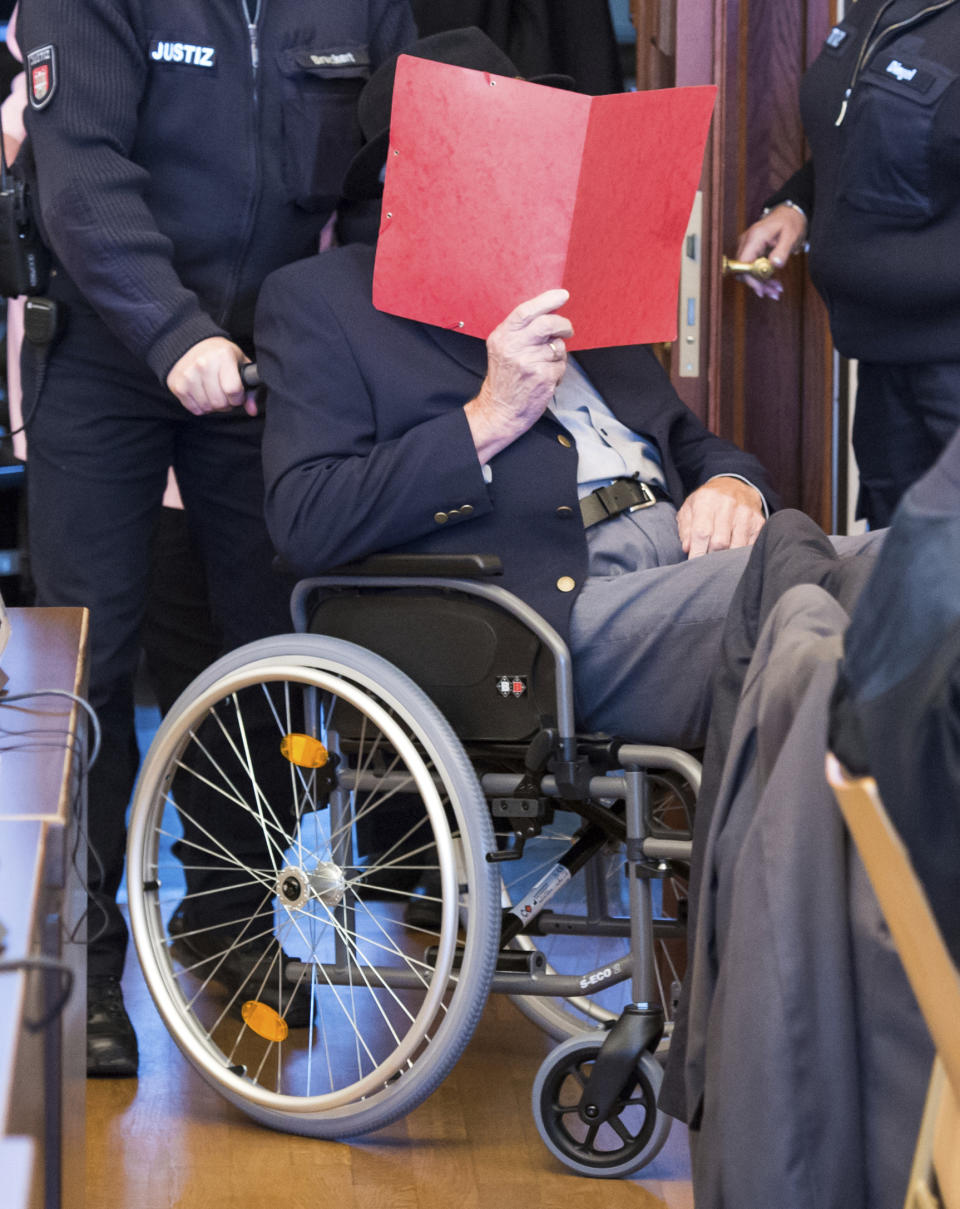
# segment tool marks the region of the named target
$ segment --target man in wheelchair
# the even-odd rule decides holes
[[[312,574],[383,551],[496,554],[503,563],[503,584],[543,615],[572,646],[580,723],[588,728],[687,747],[702,744],[720,627],[752,544],[778,498],[757,459],[709,432],[680,400],[650,348],[637,346],[567,353],[566,291],[554,288],[519,304],[484,341],[378,311],[370,300],[375,249],[350,245],[282,270],[266,282],[260,298],[257,325],[258,361],[268,400],[264,450],[269,528],[278,551],[299,571]],[[376,72],[359,105],[367,143],[349,169],[344,190],[356,198],[381,195],[394,62]],[[476,29],[424,38],[413,54],[515,76],[506,57]]]

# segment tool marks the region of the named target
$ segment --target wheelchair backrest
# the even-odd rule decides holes
[[[309,631],[347,640],[377,653],[406,673],[434,701],[462,741],[495,742],[526,742],[556,715],[553,659],[535,635],[517,619],[486,601],[445,591],[432,593],[406,589],[386,591],[338,590],[322,598],[310,616]]]

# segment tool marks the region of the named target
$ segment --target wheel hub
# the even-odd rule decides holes
[[[298,867],[288,866],[281,871],[277,880],[276,893],[282,904],[291,909],[303,907],[312,899],[316,899],[329,907],[335,907],[342,901],[346,888],[346,878],[340,866],[331,861],[319,861],[309,872]]]

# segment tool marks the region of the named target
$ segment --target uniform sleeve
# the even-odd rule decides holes
[[[195,294],[183,286],[172,264],[173,243],[160,232],[144,199],[149,175],[131,159],[139,105],[147,77],[143,53],[121,0],[31,0],[20,14],[18,35],[28,69],[30,52],[52,46],[54,55],[53,90],[41,109],[31,102],[25,119],[35,164],[41,226],[48,242],[78,288],[123,343],[163,377],[175,359],[200,339],[226,334],[201,308]],[[150,356],[161,341],[165,352],[162,367]]]
[[[764,207],[770,209],[788,200],[800,207],[807,216],[808,220],[812,218],[814,203],[814,168],[812,160],[808,160],[798,171],[764,202]]]

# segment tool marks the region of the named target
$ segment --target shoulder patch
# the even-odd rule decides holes
[[[32,50],[27,53],[26,60],[28,98],[31,107],[36,110],[41,110],[49,104],[55,95],[58,79],[55,48],[51,43]]]

